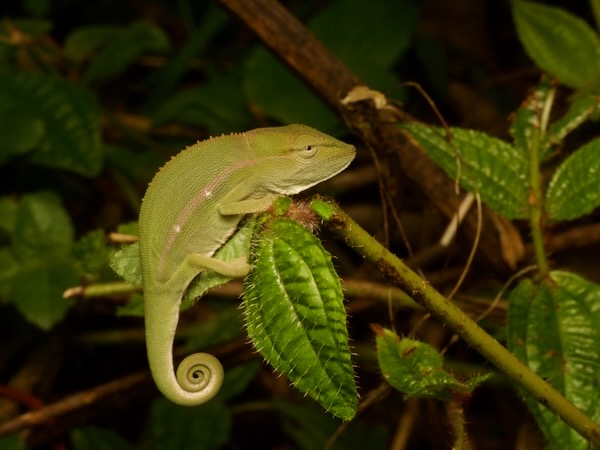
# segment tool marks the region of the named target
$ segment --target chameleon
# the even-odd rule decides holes
[[[295,124],[285,126],[261,128],[241,133],[210,138],[190,146],[176,155],[161,168],[150,182],[142,201],[139,217],[139,253],[142,272],[146,343],[149,366],[156,385],[163,395],[174,403],[189,406],[205,403],[217,394],[223,382],[224,370],[218,359],[207,353],[195,353],[185,358],[174,371],[173,347],[182,299],[190,282],[203,271],[213,271],[231,278],[243,278],[251,269],[246,256],[226,262],[212,257],[235,231],[244,215],[265,212],[279,196],[296,194],[339,173],[347,167],[355,156],[355,147],[305,125]]]

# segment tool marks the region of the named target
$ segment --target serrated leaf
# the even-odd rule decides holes
[[[31,151],[30,158],[32,162],[43,165],[68,170],[89,177],[97,175],[102,167],[103,157],[100,140],[99,111],[94,94],[81,86],[70,83],[62,79],[23,72],[5,72],[0,75],[0,103],[4,111],[10,110],[19,117],[26,118],[32,123],[33,131],[43,134],[21,146]]]
[[[220,448],[227,442],[230,436],[231,422],[231,415],[224,403],[214,400],[200,406],[188,407],[176,405],[163,398],[159,398],[154,401],[151,410],[150,417],[146,425],[145,434],[145,448],[149,450],[185,450],[189,449],[202,450],[212,450]]]
[[[512,292],[509,298],[508,337],[509,348],[533,370],[548,381],[594,421],[600,421],[600,392],[598,388],[600,377],[597,370],[600,363],[600,287],[572,273],[556,271],[550,274],[551,282],[536,284],[530,280],[523,280]],[[530,409],[553,449],[588,449],[588,442],[528,394],[523,393]]]
[[[434,348],[425,343],[407,338],[401,338],[392,331],[376,326],[376,333],[377,355],[380,368],[386,380],[395,388],[408,396],[431,397],[446,401],[450,399],[453,394],[467,394],[472,392],[475,387],[486,379],[486,375],[472,377],[467,381],[460,381],[443,369],[443,358]]]
[[[92,62],[86,71],[83,77],[85,81],[90,82],[109,79],[116,76],[124,71],[145,51],[164,52],[168,50],[169,46],[169,40],[164,31],[154,24],[146,21],[139,21],[132,24],[120,32],[115,34],[110,44],[106,46]]]
[[[259,236],[254,249],[254,269],[245,280],[244,305],[247,331],[254,345],[265,359],[278,371],[286,375],[298,390],[312,397],[335,416],[348,420],[354,416],[358,404],[346,327],[346,318],[340,282],[335,272],[330,258],[316,238],[298,224],[288,219],[273,219]]]
[[[114,431],[93,426],[86,426],[73,429],[70,433],[70,439],[73,450],[133,450],[134,448],[130,443]]]
[[[600,205],[600,138],[596,138],[577,150],[564,161],[554,173],[548,187],[545,206],[549,218],[553,220],[572,220],[591,212]]]
[[[446,129],[413,123],[406,123],[400,127],[408,130],[433,161],[443,169],[450,178],[455,179],[459,172],[461,186],[471,192],[480,194],[483,201],[498,213],[509,219],[520,219],[527,218],[529,209],[528,202],[527,160],[525,155],[514,147],[505,142],[481,132],[459,128],[450,128],[452,139],[448,142]],[[457,169],[457,158],[460,162],[460,172]]]
[[[597,83],[600,76],[600,40],[592,28],[583,20],[560,8],[527,1],[520,0],[511,2],[518,35],[527,53],[541,69],[555,76],[560,81],[568,86],[575,88],[584,88],[593,83],[598,87]]]

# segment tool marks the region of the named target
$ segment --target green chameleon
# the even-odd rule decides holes
[[[347,167],[356,155],[354,147],[304,125],[290,125],[281,127],[265,128],[209,139],[188,147],[173,158],[155,175],[143,199],[139,218],[140,254],[143,279],[146,343],[150,369],[158,388],[169,400],[181,405],[196,405],[209,401],[219,390],[223,381],[223,367],[214,356],[204,353],[196,353],[184,359],[175,373],[173,363],[173,344],[182,298],[190,282],[201,272],[209,270],[233,278],[246,276],[251,268],[245,257],[230,261],[217,260],[212,256],[231,236],[245,214],[265,212],[278,196],[295,194],[335,175]]]

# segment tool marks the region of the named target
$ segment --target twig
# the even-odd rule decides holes
[[[145,382],[150,382],[151,378],[148,372],[142,372],[133,374],[79,393],[66,397],[54,403],[48,405],[40,409],[23,414],[9,421],[0,424],[0,436],[16,432],[23,429],[42,425],[58,417],[98,402],[102,399],[109,396],[127,391],[131,388]]]
[[[454,195],[454,184],[423,152],[416,142],[412,141],[395,125],[399,119],[403,121],[414,120],[402,110],[390,106],[389,100],[384,107],[377,108],[375,102],[365,101],[347,104],[340,102],[354,89],[365,88],[359,79],[340,61],[325,48],[303,25],[275,0],[219,0],[226,8],[251,28],[268,47],[340,115],[365,143],[374,148],[387,171],[384,181],[395,205],[400,201],[394,196],[402,190],[396,186],[400,181],[398,164],[404,176],[424,193],[432,204],[449,219],[453,218],[462,200],[461,196]],[[499,237],[491,220],[491,212],[485,209],[479,257],[484,257],[487,263],[499,271],[507,271],[508,267],[502,256],[502,249]],[[477,215],[472,213],[467,215],[460,231],[472,242],[477,230]]]
[[[394,284],[410,295],[414,300],[428,310],[431,315],[453,330],[457,334],[519,386],[529,392],[543,405],[558,415],[562,420],[587,439],[596,444],[600,444],[600,427],[538,375],[532,371],[495,339],[483,330],[479,325],[411,270],[399,259],[385,248],[355,222],[342,210],[336,206],[334,219],[330,224],[330,228],[358,253],[370,262]]]

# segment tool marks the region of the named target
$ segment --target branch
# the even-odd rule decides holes
[[[342,210],[336,206],[334,218],[330,224],[331,230],[344,240],[344,242],[375,266],[388,280],[408,294],[418,303],[429,311],[431,315],[450,328],[513,381],[532,395],[542,404],[555,413],[566,423],[583,436],[596,444],[600,444],[600,427],[548,383],[531,370],[455,305],[450,302],[366,232]]]
[[[454,183],[395,125],[398,119],[405,121],[413,119],[403,111],[389,104],[382,108],[376,108],[373,102],[363,101],[345,106],[341,102],[354,88],[364,85],[347,67],[330,52],[293,16],[275,0],[219,0],[221,4],[253,30],[261,40],[335,111],[345,120],[349,127],[355,131],[367,145],[374,149],[378,160],[388,162],[382,165],[387,172],[384,176],[387,191],[392,199],[392,204],[397,204],[395,196],[400,190],[398,186],[398,164],[405,177],[418,187],[438,210],[449,219],[453,218],[462,200],[461,196],[454,195]],[[499,271],[505,272],[509,265],[502,257],[503,251],[494,223],[498,221],[489,211],[485,211],[481,239],[480,252],[486,263]],[[461,227],[461,232],[472,242],[478,226],[475,213],[469,213]],[[503,226],[513,226],[509,222]]]

